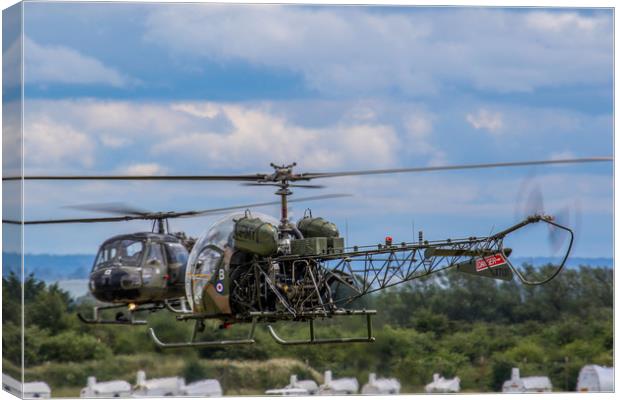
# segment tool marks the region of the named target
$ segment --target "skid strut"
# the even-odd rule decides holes
[[[133,310],[129,310],[129,319],[122,313],[118,313],[115,319],[110,320],[102,319],[101,320],[100,311],[104,310],[124,308],[128,306],[123,304],[119,305],[99,306],[93,306],[93,318],[85,318],[81,313],[77,313],[77,317],[85,324],[101,324],[124,325],[143,325],[147,324],[147,320],[135,320],[135,313],[139,311],[144,311],[157,309],[162,307],[151,306],[147,308],[137,308]]]
[[[255,316],[252,321],[251,329],[246,339],[223,340],[207,341],[196,341],[196,337],[198,333],[204,331],[205,328],[203,320],[196,320],[191,340],[188,342],[166,343],[162,342],[157,336],[153,328],[149,328],[149,334],[157,346],[163,348],[192,348],[211,347],[218,346],[239,345],[254,344],[255,342],[254,336],[257,319]]]
[[[192,313],[187,303],[187,300],[183,297],[184,298],[165,300],[164,303],[165,307],[170,311],[176,314],[192,314]]]
[[[367,337],[345,338],[333,338],[317,339],[315,335],[314,324],[314,319],[309,319],[309,332],[310,340],[285,340],[278,336],[272,326],[268,325],[267,327],[271,336],[278,344],[285,345],[312,345],[331,344],[354,343],[362,343],[375,342],[375,338],[373,335],[371,318],[374,313],[369,312],[364,314],[366,316],[367,332]]]

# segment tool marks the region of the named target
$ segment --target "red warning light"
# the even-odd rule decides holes
[[[392,241],[393,241],[392,237],[388,235],[388,236],[385,237],[385,242],[386,246],[390,246],[392,245]]]

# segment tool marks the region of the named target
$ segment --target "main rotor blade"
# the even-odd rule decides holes
[[[235,206],[197,211],[182,212],[174,213],[174,217],[187,217],[204,215],[221,213],[223,212],[241,209],[246,209],[274,205],[280,205],[281,201],[273,201],[269,202],[266,202]],[[310,201],[328,199],[347,197],[353,196],[349,194],[327,194],[325,195],[312,196],[289,199],[287,203]]]
[[[124,215],[144,216],[145,215],[152,214],[152,212],[147,210],[136,207],[125,203],[119,202],[112,202],[108,203],[92,203],[75,205],[65,206],[62,208],[86,211],[103,212]]]
[[[93,218],[58,219],[54,220],[40,220],[24,221],[23,225],[57,224],[70,223],[86,223],[109,222],[113,222],[137,220],[153,220],[157,219],[184,218],[203,216],[211,214],[216,214],[241,209],[245,209],[273,205],[280,205],[279,201],[266,202],[219,208],[196,211],[178,212],[160,212],[144,214],[145,215],[113,217]],[[298,198],[288,200],[288,203],[348,197],[352,196],[349,194],[327,194],[323,195]],[[12,220],[3,220],[2,223],[21,225],[22,221]]]
[[[29,221],[7,220],[2,220],[3,224],[4,223],[19,225],[57,224],[72,223],[86,223],[109,222],[128,221],[132,220],[149,219],[141,216],[124,216],[122,217],[114,217],[92,218],[61,219],[53,220],[33,220]]]
[[[325,185],[302,184],[301,184],[288,184],[288,187],[302,188],[317,189],[325,188]],[[249,186],[266,186],[279,187],[282,185],[275,183],[243,183],[240,185]]]
[[[305,180],[321,178],[382,174],[403,173],[412,172],[425,172],[451,170],[462,170],[473,169],[494,168],[539,165],[566,164],[583,163],[613,161],[613,157],[591,157],[589,158],[578,158],[568,159],[529,161],[477,164],[450,165],[444,166],[419,167],[411,168],[387,169],[373,170],[350,171],[331,173],[308,173],[300,174],[300,180]]]
[[[256,174],[252,175],[155,175],[151,176],[147,175],[85,175],[43,176],[45,175],[27,176],[23,177],[24,180],[113,180],[120,181],[125,180],[130,181],[134,180],[139,181],[145,180],[152,181],[172,181],[176,180],[185,181],[249,181],[251,182],[261,180],[268,176],[267,174]],[[12,181],[21,180],[22,177],[3,177],[2,181]]]
[[[401,173],[475,169],[542,165],[567,164],[613,161],[613,157],[592,157],[588,158],[581,158],[511,162],[455,165],[424,167],[370,170],[316,173],[292,173],[282,176],[270,174],[228,175],[162,175],[150,176],[146,175],[132,176],[113,175],[77,176],[35,176],[13,177],[3,177],[3,181],[28,180],[115,180],[120,181],[124,180],[173,181],[235,181],[256,182],[305,181],[313,179],[335,177],[369,175]]]

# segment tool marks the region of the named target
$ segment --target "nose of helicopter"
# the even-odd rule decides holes
[[[91,292],[95,298],[101,301],[108,302],[132,300],[139,296],[139,288],[141,285],[140,277],[138,272],[133,273],[120,268],[108,268],[96,271],[91,274],[89,286]]]

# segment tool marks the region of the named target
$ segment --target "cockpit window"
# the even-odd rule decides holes
[[[201,251],[195,264],[191,282],[193,283],[193,289],[192,287],[194,306],[198,306],[197,311],[202,307],[202,302],[205,291],[204,290],[213,275],[219,267],[223,257],[223,252],[214,246],[209,246]]]
[[[166,263],[165,262],[162,250],[161,244],[157,243],[151,243],[150,246],[148,254],[147,263],[150,265],[163,265]]]
[[[109,264],[116,263],[126,266],[139,266],[141,261],[145,244],[142,240],[124,239],[111,242],[109,242],[102,246],[96,259],[94,269],[97,269],[109,266]]]
[[[132,258],[142,252],[143,247],[143,243],[141,242],[136,242],[127,240],[123,240],[121,244],[122,247],[125,251],[127,257]]]
[[[119,255],[120,262],[124,265],[139,266],[144,248],[144,242],[140,241],[132,240],[122,240],[119,244],[118,250],[120,254]]]
[[[167,249],[168,259],[169,264],[177,263],[183,265],[187,263],[188,256],[188,252],[186,248],[182,244],[176,243],[167,243],[166,245]]]
[[[204,274],[211,275],[219,266],[221,260],[223,256],[223,252],[218,249],[212,247],[208,247],[202,251],[198,257],[198,261],[196,267],[196,274]]]

